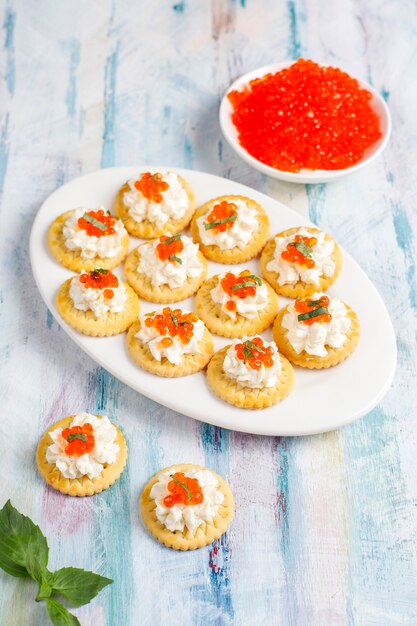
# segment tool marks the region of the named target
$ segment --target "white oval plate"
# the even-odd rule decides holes
[[[44,202],[35,219],[31,232],[30,251],[33,274],[43,299],[55,318],[75,343],[100,365],[123,382],[144,395],[174,410],[199,420],[230,429],[264,435],[303,435],[329,431],[355,420],[370,411],[381,399],[389,387],[394,373],[396,360],[396,344],[392,325],[384,304],[374,286],[353,259],[344,251],[344,267],[334,287],[328,291],[349,303],[358,314],[362,332],[357,349],[346,361],[336,367],[320,371],[307,371],[296,367],[295,388],[289,397],[274,407],[255,411],[238,409],[218,399],[208,387],[204,373],[173,379],[157,377],[137,367],[128,357],[124,334],[107,338],[88,337],[73,331],[59,316],[55,303],[57,289],[72,273],[54,260],[47,247],[46,235],[49,225],[60,214],[77,206],[96,207],[101,204],[112,210],[115,192],[125,181],[143,171],[149,171],[149,166],[108,168],[76,179],[59,188]],[[226,194],[239,194],[252,197],[266,209],[270,217],[272,234],[293,226],[312,224],[307,219],[269,197],[241,184],[205,173],[171,168],[189,181],[195,192],[199,205],[213,197]],[[227,270],[227,266],[209,262],[209,275]],[[255,260],[232,269],[249,268],[259,273],[259,261]],[[214,336],[216,350],[226,344],[229,340]],[[156,305],[141,301],[142,311],[146,312],[154,309]],[[181,303],[182,308],[193,308],[193,297]],[[139,244],[139,240],[131,237],[131,249]],[[122,277],[122,265],[115,271]],[[269,331],[263,334],[270,340],[271,336]],[[285,304],[285,298],[280,298],[281,307]]]
[[[288,172],[277,169],[262,162],[250,154],[239,142],[237,130],[231,119],[233,108],[228,98],[230,91],[240,90],[252,80],[263,76],[269,73],[275,73],[293,64],[294,60],[278,64],[273,64],[259,68],[240,77],[229,87],[222,100],[219,112],[219,121],[224,136],[234,151],[250,165],[259,171],[274,178],[289,182],[300,183],[320,183],[329,182],[356,172],[369,164],[381,154],[389,139],[391,132],[391,118],[389,110],[383,98],[371,85],[360,79],[356,79],[361,87],[372,93],[371,105],[380,117],[382,137],[373,145],[369,149],[358,163],[348,168],[336,170],[309,170],[305,169],[298,172]]]

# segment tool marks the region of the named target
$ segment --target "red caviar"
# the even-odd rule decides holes
[[[321,323],[329,323],[333,316],[328,312],[329,298],[326,296],[321,296],[318,301],[311,298],[297,298],[294,306],[295,310],[298,314],[298,321],[307,325],[311,325],[316,322]]]
[[[158,258],[162,261],[176,262],[181,264],[182,262],[180,258],[176,256],[183,251],[184,245],[181,239],[181,235],[176,235],[172,237],[162,236],[159,239],[160,243],[156,246],[156,251]]]
[[[362,159],[367,149],[382,137],[380,121],[371,104],[372,94],[360,86],[357,80],[337,68],[320,66],[312,61],[299,59],[293,65],[276,73],[252,80],[242,91],[232,91],[228,97],[233,106],[232,120],[238,132],[240,144],[253,156],[264,163],[282,171],[297,172],[304,168],[312,170],[336,170],[348,168]]]
[[[163,199],[162,192],[168,191],[169,184],[162,180],[162,174],[159,173],[153,174],[146,172],[134,183],[135,188],[142,193],[143,196],[152,202],[159,204],[162,203]]]
[[[197,479],[186,477],[184,473],[180,472],[177,472],[171,476],[172,480],[168,483],[167,487],[170,494],[164,498],[163,503],[165,507],[171,507],[177,504],[194,505],[201,504],[204,499],[204,495]]]
[[[64,450],[65,454],[69,456],[80,456],[89,452],[94,449],[95,441],[92,424],[86,423],[81,426],[75,426],[63,429],[61,434],[64,440],[68,442]]]
[[[218,204],[214,205],[207,217],[207,221],[203,224],[206,230],[212,230],[216,232],[224,232],[231,229],[237,218],[237,205],[233,203],[225,201],[223,201]]]
[[[317,239],[314,237],[308,237],[296,235],[293,242],[288,243],[285,250],[281,251],[281,257],[286,261],[304,266],[311,270],[315,265],[315,261],[311,258],[312,250],[311,250],[317,243]]]
[[[262,365],[266,368],[272,367],[274,363],[273,357],[274,351],[271,346],[265,346],[261,337],[255,337],[251,340],[246,340],[245,342],[236,344],[235,348],[236,354],[238,359],[244,362],[251,368],[255,370],[261,370]]]
[[[149,328],[154,327],[161,336],[168,335],[161,340],[161,348],[168,347],[173,343],[172,339],[178,336],[183,344],[188,344],[193,336],[194,323],[198,322],[198,316],[194,313],[183,313],[180,308],[172,310],[169,306],[162,309],[162,313],[152,314],[146,317],[144,324]]]
[[[119,279],[111,271],[98,268],[87,273],[81,274],[79,279],[82,284],[87,288],[100,289],[104,289],[103,294],[104,298],[111,299],[115,296],[112,288],[117,288],[119,285]]]
[[[235,296],[241,299],[245,299],[247,297],[252,297],[256,295],[256,288],[258,285],[262,285],[262,280],[258,277],[254,275],[248,270],[244,270],[237,275],[229,272],[221,279],[220,284],[224,291],[230,296]],[[235,301],[231,300],[226,303],[226,309],[231,311],[236,309],[236,305]]]
[[[116,230],[113,228],[116,222],[115,218],[101,210],[85,212],[83,216],[79,218],[77,223],[79,228],[86,231],[87,235],[99,237],[115,234]]]

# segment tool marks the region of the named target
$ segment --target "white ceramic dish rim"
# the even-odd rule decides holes
[[[149,169],[164,171],[167,167],[119,167],[102,170],[80,177],[60,187],[44,202],[33,223],[30,240],[30,258],[36,283],[44,301],[61,327],[91,358],[121,381],[153,400],[189,417],[221,427],[254,434],[292,436],[309,435],[333,430],[353,421],[369,412],[383,397],[391,384],[396,364],[396,345],[394,331],[384,304],[376,289],[355,261],[344,251],[344,268],[336,284],[350,286],[346,291],[356,293],[356,298],[345,298],[358,312],[363,323],[366,319],[364,339],[350,358],[335,368],[313,372],[296,369],[296,380],[308,381],[305,392],[307,405],[312,381],[325,375],[330,389],[335,372],[351,372],[361,363],[367,373],[371,365],[363,361],[365,344],[372,335],[372,342],[380,348],[380,336],[384,337],[385,360],[379,359],[379,354],[372,354],[372,363],[379,371],[379,381],[374,390],[360,405],[336,418],[330,414],[324,417],[322,408],[319,412],[321,422],[310,418],[295,427],[291,422],[303,408],[303,404],[293,408],[293,400],[301,390],[295,389],[287,399],[270,409],[246,411],[224,403],[209,390],[205,381],[201,387],[202,373],[178,379],[161,379],[139,369],[128,357],[124,337],[94,338],[78,334],[66,325],[57,312],[55,305],[55,296],[58,286],[73,273],[59,265],[50,254],[46,240],[47,227],[56,216],[75,205],[96,206],[100,201],[92,203],[94,182],[99,179],[100,197],[104,203],[106,195],[114,196],[115,191],[126,179]],[[209,174],[176,168],[169,168],[188,179],[197,192],[197,199],[202,202],[221,193],[249,195],[265,206],[270,215],[273,234],[293,225],[312,225],[308,220],[270,197],[241,184]],[[194,404],[184,402],[174,385],[188,391],[187,380],[207,396],[201,399],[197,396]],[[377,323],[366,318],[367,307],[361,304],[364,287],[372,310],[378,309]],[[85,188],[82,195],[85,203],[75,202],[69,199],[77,185]],[[206,193],[199,193],[197,182],[202,177],[207,186]],[[128,371],[122,371],[114,358],[114,347],[119,350],[118,359]],[[346,270],[359,282],[360,289],[347,280]],[[214,336],[217,349],[229,341]],[[141,301],[142,311],[151,310],[156,306]],[[213,265],[217,272],[226,270],[227,266]],[[169,397],[161,397],[161,389],[170,390]],[[283,212],[275,218],[271,214],[271,209]],[[139,242],[133,238],[131,249]],[[283,220],[277,229],[276,220]],[[362,375],[356,381],[360,387]],[[253,261],[243,266],[252,266]],[[236,270],[242,266],[233,266]]]
[[[376,159],[385,148],[390,137],[392,125],[390,111],[384,99],[371,85],[362,79],[356,78],[361,86],[371,92],[373,96],[372,104],[380,116],[383,136],[369,151],[360,162],[348,168],[340,170],[319,170],[313,171],[303,170],[298,173],[282,171],[263,163],[254,157],[239,143],[237,131],[231,119],[232,106],[227,96],[232,90],[239,90],[255,78],[261,77],[269,73],[274,73],[292,65],[296,61],[286,61],[280,63],[272,64],[258,68],[241,76],[233,82],[226,92],[221,102],[219,113],[219,121],[224,137],[235,152],[250,165],[259,171],[272,177],[289,182],[300,183],[317,183],[330,182],[344,176],[349,175],[358,171]]]

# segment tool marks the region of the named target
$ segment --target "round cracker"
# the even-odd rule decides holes
[[[91,479],[87,476],[73,479],[65,478],[54,463],[49,463],[46,459],[46,449],[54,443],[50,436],[50,432],[58,428],[64,428],[69,427],[75,416],[71,415],[62,419],[50,426],[41,439],[38,445],[36,453],[36,460],[38,469],[41,476],[50,486],[64,494],[72,496],[90,496],[100,492],[106,489],[116,482],[120,476],[126,464],[128,454],[126,441],[122,433],[117,426],[113,424],[117,429],[116,441],[120,448],[116,461],[111,464],[105,464],[101,473],[98,477]]]
[[[127,234],[122,237],[122,247],[118,255],[114,257],[101,257],[97,256],[92,259],[88,259],[82,256],[79,251],[68,249],[65,244],[65,239],[63,235],[63,227],[66,221],[74,210],[70,210],[57,217],[52,224],[49,229],[47,237],[49,248],[56,260],[69,269],[74,271],[81,272],[82,270],[89,271],[99,268],[111,270],[116,267],[121,263],[128,253],[129,239]]]
[[[264,282],[268,290],[268,302],[265,308],[259,312],[255,318],[249,319],[237,313],[234,321],[227,314],[222,311],[220,304],[213,301],[210,292],[217,286],[219,277],[220,276],[216,275],[209,278],[201,287],[196,295],[196,309],[199,316],[204,322],[210,331],[219,335],[231,338],[238,338],[258,334],[267,329],[273,322],[278,311],[278,298],[275,292],[269,284],[265,280]]]
[[[326,291],[335,281],[340,273],[342,266],[342,254],[340,248],[331,236],[325,233],[325,239],[334,242],[334,248],[331,257],[335,265],[334,274],[330,277],[321,276],[318,284],[304,282],[300,280],[294,284],[288,284],[280,285],[278,281],[279,276],[278,272],[267,269],[267,264],[274,259],[276,244],[275,238],[289,236],[297,232],[301,227],[294,227],[277,234],[275,237],[269,240],[262,252],[260,259],[262,274],[269,282],[273,287],[277,293],[286,297],[297,298],[302,298],[312,294],[316,291]],[[324,232],[316,228],[310,227],[303,227],[314,236],[315,233]]]
[[[320,369],[332,367],[344,361],[355,349],[359,340],[360,334],[360,328],[359,321],[356,314],[349,306],[345,304],[348,311],[348,316],[351,320],[351,325],[347,333],[345,342],[341,348],[335,348],[325,345],[328,353],[325,357],[321,357],[309,354],[303,350],[299,355],[294,349],[287,337],[287,329],[283,328],[281,324],[283,317],[288,310],[287,306],[282,309],[277,316],[273,328],[273,337],[279,349],[292,363],[301,367],[312,369]]]
[[[160,227],[146,219],[146,218],[139,222],[129,215],[129,208],[124,203],[123,199],[124,195],[130,188],[127,182],[119,189],[115,199],[115,212],[118,217],[122,219],[125,227],[128,232],[134,236],[146,239],[153,239],[169,232],[171,235],[175,235],[187,227],[195,211],[196,206],[196,202],[194,194],[190,186],[186,180],[178,175],[178,178],[187,194],[189,202],[189,207],[181,218],[175,220],[171,218]]]
[[[294,384],[294,371],[292,365],[283,355],[279,355],[281,362],[281,371],[276,384],[271,387],[265,387],[258,389],[254,389],[243,386],[227,376],[223,370],[223,364],[226,353],[230,346],[230,344],[214,354],[207,368],[207,381],[213,392],[223,400],[238,407],[248,409],[261,409],[269,407],[276,404],[285,398],[292,391]]]
[[[138,320],[130,328],[127,334],[127,343],[128,351],[131,357],[139,366],[148,371],[159,376],[166,377],[179,377],[192,374],[201,370],[207,365],[213,353],[214,349],[213,341],[209,332],[206,327],[203,337],[198,343],[200,353],[192,355],[190,354],[184,354],[180,363],[176,365],[171,363],[165,356],[159,361],[153,357],[147,345],[140,342],[135,336],[141,326]]]
[[[69,294],[72,277],[62,284],[58,291],[56,300],[57,308],[62,318],[73,328],[82,334],[99,337],[110,336],[125,332],[138,317],[140,308],[139,300],[136,294],[128,284],[122,281],[126,289],[126,302],[123,311],[112,313],[108,312],[107,314],[97,318],[92,310],[85,311],[77,309],[74,305],[73,301]]]
[[[194,242],[199,243],[201,251],[207,258],[220,263],[235,264],[245,262],[255,257],[263,248],[268,238],[270,226],[268,216],[262,207],[255,201],[247,197],[239,195],[224,195],[210,200],[200,207],[196,212],[191,222],[191,232]],[[242,248],[236,246],[229,250],[223,250],[216,245],[206,245],[202,243],[199,232],[197,223],[197,219],[203,215],[210,212],[214,205],[223,201],[232,202],[235,200],[241,200],[257,210],[258,216],[258,227],[248,244]]]
[[[228,484],[223,478],[213,471],[201,466],[190,464],[178,464],[164,469],[153,476],[146,485],[141,495],[140,502],[140,512],[146,528],[158,541],[166,546],[175,550],[194,550],[208,545],[225,533],[233,517],[234,511],[234,502],[233,495]],[[210,471],[218,480],[218,488],[224,496],[223,502],[220,506],[217,514],[210,523],[206,522],[199,526],[193,535],[186,527],[183,531],[170,531],[159,521],[155,513],[156,503],[154,499],[150,497],[150,492],[154,484],[158,481],[161,474],[167,471],[177,471],[185,473],[193,469]]]
[[[199,250],[198,257],[203,267],[201,274],[193,278],[189,277],[181,287],[171,288],[166,284],[162,284],[157,286],[153,285],[151,278],[147,275],[137,271],[140,255],[140,245],[127,256],[124,268],[126,279],[139,296],[148,301],[159,303],[171,303],[180,301],[189,297],[197,291],[205,279],[207,272],[207,261]]]

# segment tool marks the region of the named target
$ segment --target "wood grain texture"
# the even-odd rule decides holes
[[[166,625],[175,626],[414,626],[417,622],[417,462],[416,335],[417,331],[416,238],[417,83],[415,74],[417,9],[414,2],[375,2],[234,0],[143,2],[127,0],[36,2],[1,0],[0,123],[1,402],[0,506],[10,496],[15,506],[38,522],[50,541],[52,569],[69,565],[92,569],[116,580],[90,604],[74,611],[84,626]],[[229,177],[264,191],[310,217],[343,244],[374,281],[386,303],[397,332],[399,352],[397,375],[384,401],[365,418],[337,432],[300,439],[260,437],[226,431],[185,418],[133,392],[97,366],[72,343],[48,313],[34,285],[29,265],[28,238],[32,221],[42,201],[63,182],[101,167],[139,163],[189,167]],[[393,137],[382,157],[362,172],[328,185],[297,186],[266,179],[235,156],[222,139],[217,119],[220,97],[235,77],[258,66],[302,55],[339,66],[370,81],[389,103],[393,118]],[[178,554],[158,545],[144,529],[138,517],[138,496],[149,477],[163,467],[180,462],[194,462],[214,469],[228,480],[235,495],[236,515],[229,532],[213,545],[190,554]],[[35,469],[34,454],[42,432],[59,417],[82,410],[107,414],[123,428],[129,447],[129,462],[120,480],[109,490],[90,499],[75,501],[46,488]],[[34,602],[35,587],[0,573],[0,623],[5,626],[45,625],[45,608]]]

